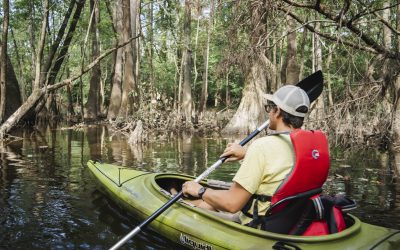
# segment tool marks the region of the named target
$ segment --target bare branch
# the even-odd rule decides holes
[[[371,14],[375,15],[379,20],[381,22],[387,27],[394,33],[397,35],[400,35],[400,31],[399,31],[395,28],[390,25],[387,21],[380,16],[377,12],[387,9],[390,9],[399,5],[400,3],[397,3],[390,6],[378,9],[375,9],[367,12],[363,15],[356,16],[358,17],[356,18],[352,18],[352,22],[353,21],[361,17],[366,15]],[[359,3],[363,5],[367,8],[368,8],[363,2],[358,0]]]
[[[341,20],[344,27],[345,27],[362,40],[366,44],[370,47],[369,48],[344,41],[341,43],[366,51],[370,51],[371,49],[375,50],[375,54],[381,54],[388,58],[397,59],[395,60],[400,60],[400,58],[398,54],[381,45],[369,36],[364,32],[354,25],[351,19],[349,20],[343,17]],[[317,1],[316,5],[307,5],[299,4],[293,1],[287,0],[282,0],[286,3],[293,6],[311,9],[315,10],[327,18],[334,21],[338,22],[338,21],[334,14],[328,11],[328,8],[324,6],[319,4],[319,1]],[[329,39],[330,36],[322,33],[321,36]],[[289,13],[296,19],[293,13]],[[284,9],[286,11],[282,6],[280,9]],[[310,30],[308,26],[305,26]]]
[[[305,27],[312,32],[317,34],[320,36],[332,41],[340,43],[360,50],[376,54],[378,54],[378,52],[370,47],[362,46],[358,44],[347,41],[344,40],[339,37],[332,36],[328,34],[320,32],[321,31],[317,30],[312,26],[308,24],[303,25]],[[301,24],[305,23],[305,21],[301,19],[301,18],[289,11],[283,8],[278,8],[283,11],[284,11],[298,22]]]

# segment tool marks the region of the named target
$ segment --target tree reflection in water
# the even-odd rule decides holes
[[[14,139],[0,142],[0,249],[59,248],[74,249],[79,248],[88,249],[109,247],[129,231],[138,221],[128,216],[98,191],[90,174],[86,168],[86,162],[90,159],[100,159],[105,162],[147,171],[162,172],[175,172],[193,175],[198,175],[216,161],[230,139],[198,137],[191,134],[174,134],[170,137],[160,136],[146,144],[129,145],[124,136],[117,134],[103,126],[89,126],[88,128],[68,129],[57,128],[53,129],[49,127],[33,131],[27,130],[16,131]],[[400,184],[395,182],[396,157],[388,154],[372,150],[349,151],[340,149],[331,149],[332,158],[330,175],[324,191],[330,194],[344,192],[358,202],[359,208],[353,212],[365,222],[400,229],[400,202],[397,198],[400,193]],[[173,249],[176,245],[153,232],[147,231],[131,241],[129,246],[133,249]],[[211,179],[230,181],[239,166],[237,163],[223,165],[210,175]]]

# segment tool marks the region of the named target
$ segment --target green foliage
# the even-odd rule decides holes
[[[208,41],[208,32],[210,32],[208,67],[208,96],[207,105],[212,108],[217,100],[222,109],[229,104],[234,106],[239,104],[243,90],[246,69],[249,65],[249,59],[255,49],[263,48],[270,61],[274,63],[278,76],[287,54],[287,41],[288,30],[286,12],[279,9],[284,3],[276,1],[266,3],[257,0],[241,1],[192,0],[191,42],[192,64],[196,66],[197,78],[192,66],[192,86],[193,100],[197,108],[200,101],[205,72],[205,51]],[[142,36],[140,40],[140,68],[138,81],[141,99],[146,102],[153,98],[162,98],[170,100],[169,105],[176,103],[178,98],[178,87],[181,71],[183,15],[183,1],[171,0],[161,1],[143,0],[141,4],[140,17]],[[324,75],[331,82],[333,101],[337,103],[346,100],[352,92],[360,89],[360,84],[365,82],[368,66],[374,65],[376,69],[372,74],[373,80],[381,78],[380,58],[373,53],[360,50],[340,42],[343,41],[369,48],[361,38],[346,27],[338,24],[312,9],[300,8],[292,8],[293,13],[314,27],[316,19],[320,25],[320,33],[338,38],[332,41],[321,37]],[[22,88],[28,95],[32,90],[32,83],[34,75],[34,58],[39,39],[43,12],[42,0],[17,0],[11,2],[10,28],[13,32],[8,41],[8,51]],[[92,61],[90,40],[85,41],[90,21],[89,1],[86,1],[85,7],[80,19],[69,50],[68,57],[57,77],[57,81],[67,78],[74,72],[78,72]],[[344,17],[348,19],[353,18],[353,23],[363,34],[368,36],[379,45],[383,45],[383,26],[378,17],[382,15],[382,10],[376,11],[377,15],[367,14],[370,10],[382,8],[384,1],[356,1],[351,3]],[[305,76],[315,71],[313,59],[315,54],[314,35],[309,30],[303,42],[304,25],[296,23],[298,65],[303,65],[303,75]],[[111,14],[115,1],[97,1],[100,5],[100,18],[99,31],[101,51],[113,47],[121,34],[115,34]],[[44,64],[69,5],[69,1],[52,0],[44,56]],[[113,57],[110,56],[101,62],[102,81],[104,81],[106,104],[110,97],[114,64]],[[83,89],[83,97],[81,97],[79,85],[74,85],[72,89],[72,97],[76,107],[81,98],[86,101],[89,88],[90,73],[82,77]],[[265,32],[254,37],[256,33],[251,22],[256,8],[264,8],[264,15]],[[344,8],[343,1],[331,1],[323,1],[329,12],[338,16]],[[398,34],[392,34],[392,43],[389,51],[397,51]],[[395,27],[397,17],[393,6],[388,23]],[[216,4],[212,18],[212,27],[209,26],[212,1]],[[59,90],[62,102],[67,100],[66,90]],[[329,69],[326,64],[330,53],[332,54]],[[226,103],[226,92],[229,96],[230,103]],[[153,14],[152,23],[149,17]]]

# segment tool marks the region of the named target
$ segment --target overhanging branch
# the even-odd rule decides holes
[[[339,25],[345,27],[354,34],[362,40],[368,47],[363,46],[359,45],[346,41],[342,40],[341,43],[359,49],[377,54],[381,54],[388,58],[400,60],[398,53],[391,51],[387,48],[381,45],[353,24],[352,20],[347,18],[343,17],[339,20],[332,12],[328,11],[328,8],[323,5],[317,0],[315,4],[300,4],[294,1],[286,0],[281,0],[291,6],[303,8],[311,9],[316,11],[328,19],[335,21]],[[325,38],[332,40],[331,36],[320,32],[315,30],[314,28],[310,29],[310,26],[305,26],[310,30]],[[288,13],[299,22],[299,18],[292,13]],[[283,7],[279,8],[286,12],[288,11]],[[332,39],[337,40],[339,39]]]

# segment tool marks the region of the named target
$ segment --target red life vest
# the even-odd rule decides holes
[[[304,192],[322,187],[327,178],[329,170],[329,149],[327,139],[323,132],[319,131],[311,131],[296,129],[290,135],[291,140],[294,148],[295,156],[295,161],[294,166],[291,171],[274,193],[271,199],[271,205],[272,205],[285,198]]]
[[[284,233],[302,235],[322,235],[342,231],[345,227],[345,223],[340,210],[331,203],[321,199],[320,192],[322,192],[322,187],[327,178],[329,170],[329,149],[327,139],[323,132],[319,131],[311,131],[296,129],[290,135],[291,140],[294,148],[295,158],[294,167],[274,193],[272,197],[255,194],[249,202],[242,211],[249,217],[248,211],[255,198],[255,203],[253,207],[253,221],[247,225],[254,227],[259,227],[262,229],[279,233]],[[265,216],[259,216],[257,202],[271,200],[270,209],[266,212]]]

